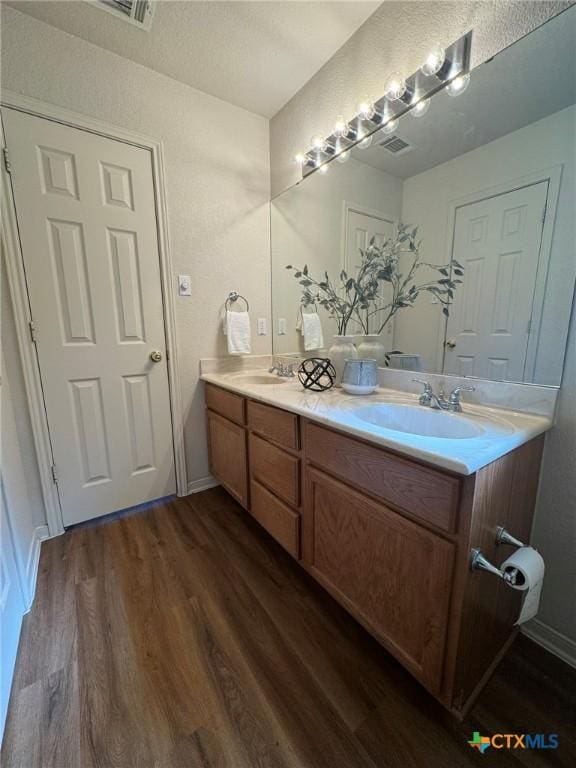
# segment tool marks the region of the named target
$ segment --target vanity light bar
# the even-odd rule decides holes
[[[319,135],[314,136],[309,150],[296,156],[296,160],[301,164],[303,178],[324,167],[329,162],[358,145],[370,146],[367,139],[379,130],[386,132],[386,125],[398,120],[400,116],[414,109],[416,105],[449,86],[456,79],[463,75],[469,79],[469,70],[472,36],[471,31],[446,48],[441,66],[433,73],[427,74],[434,66],[426,67],[426,62],[419,70],[404,81],[399,73],[389,76],[386,83],[388,94],[371,104],[365,97],[358,106],[359,112],[347,123],[341,115],[337,119],[334,132],[326,138]],[[403,92],[396,98],[390,98],[390,89],[394,90],[393,85],[398,85],[397,90]],[[441,49],[437,46],[434,51],[439,57]],[[427,108],[416,111],[423,115]],[[390,82],[395,78],[399,80],[398,84]],[[460,88],[461,93],[466,88]],[[454,89],[454,96],[458,89]]]

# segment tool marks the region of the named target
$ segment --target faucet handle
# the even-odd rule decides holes
[[[413,378],[412,381],[423,385],[425,389],[424,388],[424,393],[427,394],[432,392],[432,388],[430,383],[424,380],[417,378]]]
[[[453,389],[450,394],[450,398],[458,398],[460,394],[460,392],[464,391],[468,391],[470,392],[475,391],[476,387],[472,386],[463,387],[465,386],[460,386]]]

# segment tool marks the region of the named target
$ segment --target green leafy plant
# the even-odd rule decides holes
[[[413,307],[421,294],[425,292],[433,294],[442,306],[442,311],[447,318],[454,293],[464,274],[464,267],[454,259],[444,266],[421,260],[420,251],[422,241],[417,239],[418,228],[400,223],[394,236],[378,246],[373,237],[367,248],[359,250],[360,262],[354,275],[349,275],[344,269],[340,272],[339,283],[335,284],[326,271],[322,280],[314,279],[306,265],[300,269],[287,264],[286,269],[291,270],[302,287],[301,303],[303,307],[318,305],[324,308],[337,323],[338,334],[345,335],[350,321],[355,321],[365,334],[374,333],[379,335],[399,310]],[[433,278],[417,282],[424,267],[436,273]],[[382,285],[389,285],[388,297],[383,298]],[[371,332],[370,327],[378,328]]]

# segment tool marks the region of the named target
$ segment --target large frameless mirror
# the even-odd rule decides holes
[[[326,355],[335,335],[350,337],[384,365],[419,371],[559,386],[561,377],[575,282],[576,69],[574,65],[576,10],[574,6],[473,71],[467,87],[456,97],[442,90],[427,104],[374,134],[370,140],[312,174],[271,201],[274,354]]]

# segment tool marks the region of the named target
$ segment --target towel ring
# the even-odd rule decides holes
[[[300,315],[303,316],[304,314],[303,310],[304,308],[302,304],[300,304]],[[314,311],[317,313],[318,310],[317,305],[314,301],[313,305],[314,307]],[[308,306],[310,306],[309,304]]]
[[[249,311],[249,304],[246,298],[235,291],[231,291],[228,296],[225,303],[225,310],[228,311],[229,305],[235,303],[239,299],[243,300],[246,305],[246,311]]]

